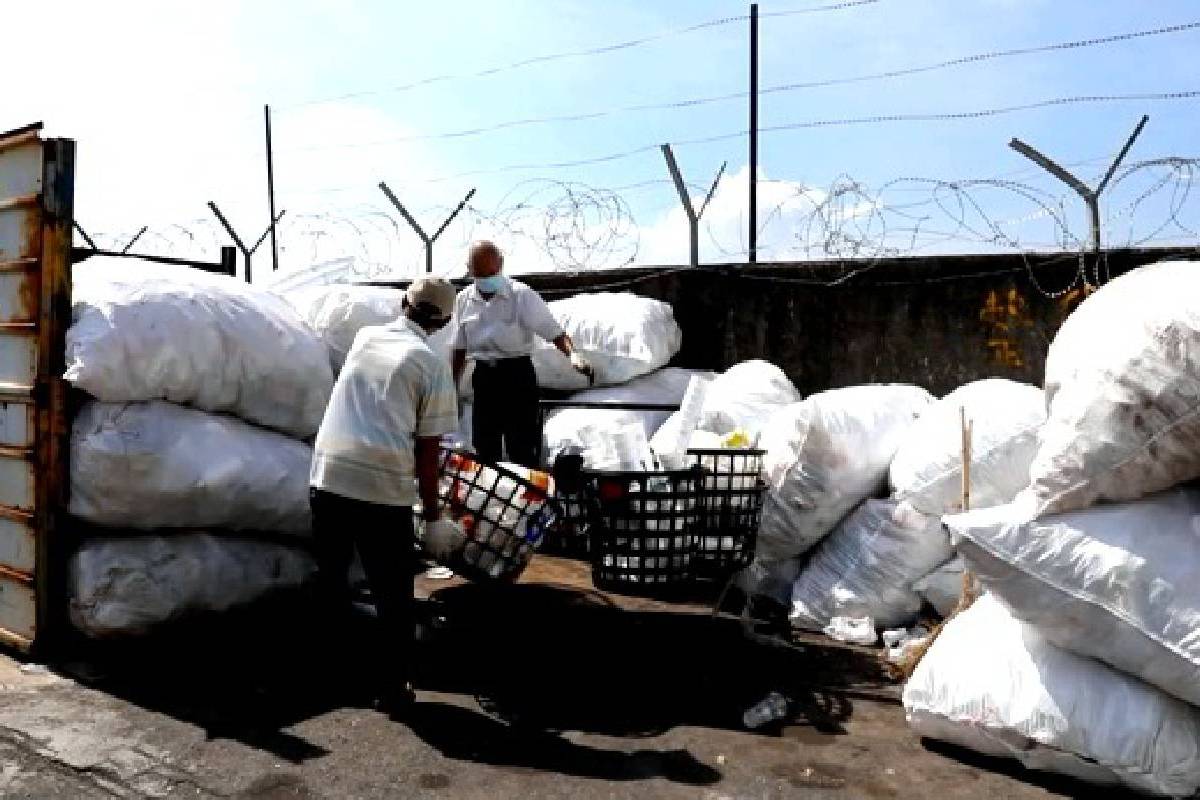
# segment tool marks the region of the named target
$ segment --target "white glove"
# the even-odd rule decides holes
[[[445,560],[462,549],[466,541],[466,535],[460,524],[454,521],[444,518],[426,523],[423,538],[425,549],[430,556],[439,561]]]
[[[571,366],[579,373],[589,378],[589,381],[594,381],[595,377],[595,371],[591,364],[582,354],[577,351],[573,351],[570,357]]]

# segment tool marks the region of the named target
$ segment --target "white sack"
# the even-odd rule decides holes
[[[793,585],[790,618],[795,627],[816,631],[822,630],[836,617],[871,617],[880,628],[890,628],[910,623],[920,609],[921,601],[913,589],[913,583],[952,555],[950,542],[938,518],[921,514],[906,502],[891,500],[868,500],[849,515],[815,547],[812,556]]]
[[[549,458],[567,446],[585,447],[587,429],[613,434],[622,426],[632,423],[641,423],[648,440],[672,413],[668,411],[604,410],[567,408],[553,412],[547,417],[543,431],[544,441],[544,452]],[[573,395],[568,399],[578,402],[636,403],[678,405],[681,401],[692,376],[704,373],[678,368],[665,368],[633,380],[621,386],[586,390]]]
[[[224,538],[202,533],[187,532],[167,537],[140,537],[91,540],[83,544],[69,562],[69,616],[75,627],[94,638],[145,633],[156,626],[197,612],[219,612],[254,601],[272,591],[300,586],[315,573],[315,561],[305,550],[255,540]]]
[[[764,360],[752,360],[737,364],[715,378],[707,389],[699,429],[723,435],[738,429],[746,431],[752,438],[759,433],[773,414],[781,407],[800,402],[803,397],[780,368]]]
[[[962,480],[962,445],[960,409],[964,409],[972,427],[971,458],[971,500],[973,506],[981,508],[1010,502],[1029,483],[1029,468],[1037,448],[1037,434],[1046,417],[1043,392],[1035,387],[1003,379],[987,379],[964,385],[932,404],[906,433],[891,464],[890,481],[895,498],[908,501],[923,513],[937,516],[961,510]]]
[[[1050,640],[1071,651],[1097,658],[1195,705],[1200,705],[1200,489],[1175,489],[1128,504],[1101,505],[1088,510],[1048,516],[1032,521],[1026,496],[1013,505],[944,518],[962,554],[981,581],[1022,619],[1034,625]]]
[[[774,562],[801,554],[817,543],[857,504],[883,490],[890,462],[904,433],[933,399],[924,389],[905,385],[869,385],[825,391],[776,412],[763,431],[759,445],[765,449],[764,478],[768,484],[757,545],[759,559]]]
[[[1086,508],[1098,500],[1127,501],[1200,477],[1200,302],[1200,262],[1165,262],[1135,270],[1111,281],[1082,303],[1066,321],[1050,346],[1046,363],[1046,391],[1049,413],[1030,475],[1040,514]]]
[[[579,351],[586,356],[595,369],[597,386],[618,385],[665,366],[681,347],[682,335],[669,304],[628,293],[597,293],[579,295],[549,303],[549,308]],[[564,390],[588,389],[587,379],[572,368],[568,359],[549,343],[539,341],[533,353],[533,361],[541,387]]]
[[[948,618],[957,606],[962,595],[962,587],[963,575],[966,568],[962,558],[956,555],[914,583],[913,588],[922,599],[933,607],[941,617]]]
[[[96,525],[150,530],[162,528],[213,528],[295,533],[310,532],[309,476],[312,448],[302,442],[250,425],[234,418],[161,402],[119,405],[91,402],[78,413],[71,434],[69,512]]]
[[[453,339],[457,325],[452,322],[429,337],[428,344],[433,351],[442,355],[448,363],[453,364]],[[468,358],[465,363],[464,368],[457,387],[460,400],[469,401],[473,398],[473,380],[475,365],[473,360]]]
[[[947,623],[903,690],[903,700],[909,724],[919,735],[948,742],[992,756],[1015,758],[1030,769],[1064,774],[1098,784],[1123,784],[1138,790],[1170,796],[1191,796],[1200,785],[1200,712],[1100,663],[1055,647],[1030,626],[1022,625],[993,597],[987,594]]]
[[[332,390],[333,378],[326,346],[283,298],[233,279],[181,267],[163,267],[147,263],[111,264],[92,258],[73,269],[74,293],[73,323],[66,335],[66,380],[103,402],[119,403],[163,400],[229,414],[303,438],[317,432]]]
[[[297,308],[306,321],[319,335],[327,347],[332,367],[335,372],[340,370],[359,330],[364,327],[383,325],[395,321],[403,314],[404,291],[396,288],[335,284],[290,292],[283,296]]]

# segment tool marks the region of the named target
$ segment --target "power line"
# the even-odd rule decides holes
[[[781,93],[903,77],[1006,58],[1103,46],[1145,38],[1184,32],[1200,28],[1200,20],[1159,28],[1043,45],[979,53],[919,66],[853,76],[772,86],[761,90],[760,95]],[[338,143],[296,148],[291,152],[311,152],[335,149],[373,147],[412,142],[446,140],[471,137],[511,129],[548,124],[590,121],[622,114],[690,108],[748,98],[749,92],[741,91],[731,93],[646,104],[637,104],[595,111],[515,119],[484,126],[437,133],[419,134],[361,143]],[[773,12],[779,14],[797,12]]]
[[[329,97],[285,105],[274,106],[281,111],[383,94],[398,93],[449,81],[482,78],[535,65],[541,65],[562,60],[604,55],[706,30],[742,22],[749,19],[748,14],[714,19],[659,33],[599,46],[532,57],[472,72],[443,74],[408,83],[380,89],[357,91]],[[776,11],[760,16],[783,17],[830,11],[836,11],[877,4],[883,0],[846,0],[848,1],[797,9]]]
[[[1024,111],[1068,105],[1138,101],[1162,101],[1200,98],[1200,90],[1176,92],[1078,96],[1051,99],[1004,107],[960,112],[915,114],[876,115],[865,117],[807,121],[762,127],[759,133],[770,133],[820,128],[901,122],[961,121],[1004,115]],[[510,172],[549,169],[562,169],[593,165],[627,159],[656,149],[659,145],[648,145],[626,151],[588,158],[545,164],[518,164],[495,168],[468,171],[449,176],[416,181],[429,184],[465,178]],[[685,146],[715,143],[745,137],[749,132],[743,131],[672,141],[674,146]]]
[[[761,128],[760,133],[773,133],[817,128],[902,122],[965,121],[1051,107],[1112,102],[1185,100],[1200,98],[1200,89],[1175,92],[1077,96],[1051,99],[1004,107],[963,112],[881,115],[865,117],[819,120],[782,124]],[[623,151],[581,159],[556,162],[506,165],[501,167],[473,170],[435,178],[406,181],[407,185],[427,185],[462,179],[521,171],[555,170],[597,165],[626,159],[657,150],[661,145],[651,144]],[[680,140],[670,139],[674,147],[716,143],[745,137],[749,132],[743,131]],[[316,195],[352,191],[364,188],[355,186],[342,186],[313,190],[297,190],[297,194]]]

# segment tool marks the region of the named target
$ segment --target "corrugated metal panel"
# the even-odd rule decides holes
[[[36,636],[36,598],[32,587],[24,577],[16,577],[0,572],[0,641],[27,650],[32,644]]]
[[[69,265],[74,146],[66,140],[43,141],[36,126],[0,136],[0,642],[28,650],[43,636],[54,607],[52,576],[59,574],[54,539],[56,518],[65,496],[65,387],[61,379],[64,346],[62,338],[69,313]]]
[[[0,322],[18,317],[16,310],[24,305],[23,320],[35,320],[38,300],[37,284],[42,236],[41,197],[44,168],[41,138],[24,133],[0,143]],[[0,525],[0,629],[8,642],[28,649],[36,636],[36,535],[29,526]],[[37,416],[32,402],[37,370],[37,339],[32,335],[0,329],[0,383],[6,394],[27,395],[25,402],[6,402],[5,422],[10,414],[26,421]],[[32,442],[26,430],[23,454],[8,448],[0,453],[0,512],[8,516],[32,515],[36,500],[36,466],[30,457]]]

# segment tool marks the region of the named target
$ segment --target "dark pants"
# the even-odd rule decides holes
[[[539,392],[532,360],[528,357],[501,360],[491,363],[480,361],[476,362],[472,384],[474,389],[472,438],[474,447],[481,460],[493,463],[503,460],[506,452],[508,461],[532,468],[537,468],[541,434],[539,419]]]
[[[319,585],[326,600],[336,609],[348,608],[351,599],[347,576],[354,550],[358,550],[376,608],[378,632],[374,642],[376,678],[383,693],[402,690],[411,680],[415,633],[414,577],[415,565],[413,508],[378,504],[355,500],[314,488],[309,496],[313,513]]]

